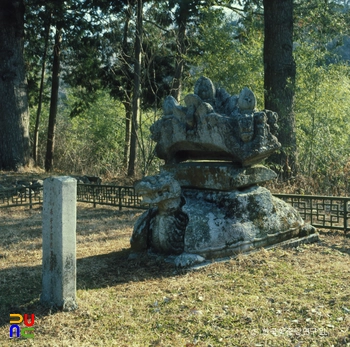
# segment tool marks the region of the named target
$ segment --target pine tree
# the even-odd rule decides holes
[[[0,169],[12,170],[16,170],[30,163],[29,134],[29,117],[27,91],[27,82],[25,76],[25,69],[23,55],[24,23],[24,6],[23,1],[3,0],[0,3],[0,103],[1,107],[0,118]]]

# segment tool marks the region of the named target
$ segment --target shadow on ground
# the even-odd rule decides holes
[[[126,248],[115,252],[85,257],[77,259],[77,290],[88,290],[113,287],[131,282],[140,282],[159,278],[172,277],[186,273],[186,270],[178,270],[172,264],[166,263],[160,258],[149,257],[146,253],[129,261],[130,249]],[[54,308],[45,307],[40,304],[41,282],[41,266],[15,266],[0,270],[0,326],[5,326],[9,324],[9,313],[33,313],[39,317],[50,315],[58,311]],[[120,222],[133,225],[135,212],[129,211],[101,210],[89,210],[79,217],[80,223],[99,221],[107,222],[107,228],[109,228],[108,223],[113,223],[113,215],[118,217]],[[343,232],[325,232],[320,232],[321,240],[318,244],[325,250],[330,250],[350,255],[349,239],[345,237]],[[23,242],[23,238],[40,238],[41,216],[32,214],[34,216],[23,232],[23,218],[14,218],[6,222],[6,226],[14,230],[18,229],[17,237]],[[95,233],[104,229],[92,229],[83,232]],[[0,246],[4,246],[8,241],[1,239]],[[7,256],[0,254],[0,260]],[[11,241],[17,242],[17,239]]]
[[[25,253],[21,252],[21,256],[30,257],[30,250],[41,250],[41,229],[42,219],[41,208],[30,210],[0,210],[0,222],[0,326],[9,325],[9,313],[33,313],[40,316],[54,313],[54,309],[41,306],[39,301],[41,290],[41,266],[18,266],[14,265],[9,267],[7,262],[6,268],[1,268],[1,259],[6,263],[7,256],[15,254],[17,249],[29,251]],[[89,256],[77,260],[77,289],[96,289],[136,280],[144,280],[156,276],[166,276],[167,265],[161,265],[154,260],[147,260],[145,255],[138,260],[128,261],[130,249],[123,249],[119,251],[99,255]],[[130,237],[130,230],[140,212],[126,209],[121,211],[111,208],[93,208],[84,206],[78,209],[77,218],[77,247],[84,242],[92,245],[113,240],[126,238]],[[30,264],[30,259],[21,259],[22,263]]]
[[[350,255],[350,245],[349,241],[350,235],[349,233],[345,234],[341,231],[319,231],[318,231],[320,235],[320,240],[319,244],[330,249],[341,252],[342,253]],[[327,236],[326,240],[323,236]]]
[[[140,282],[152,279],[176,276],[186,273],[186,270],[180,270],[175,268],[173,264],[167,263],[162,259],[148,256],[145,252],[135,259],[129,260],[130,249],[124,249],[119,251],[105,254],[86,257],[77,260],[77,290],[87,290],[111,287],[116,287],[119,285],[130,282]],[[35,266],[31,267],[16,267],[0,270],[0,291],[1,295],[0,308],[0,326],[9,324],[8,318],[10,313],[33,313],[37,316],[44,316],[58,312],[55,308],[44,307],[40,303],[39,299],[41,291],[41,266]],[[334,250],[346,254],[350,254],[349,241],[341,233],[336,237],[330,236],[326,238],[322,236],[327,233],[321,233],[321,240],[319,244],[322,248]]]
[[[5,249],[10,245],[15,245],[19,243],[39,239],[41,244],[42,228],[42,207],[30,210],[26,210],[21,213],[15,212],[9,209],[4,209],[0,210],[0,236],[0,258],[1,256],[1,248]],[[117,227],[121,225],[131,227],[134,223],[136,218],[142,211],[129,210],[127,209],[120,211],[113,208],[94,208],[84,206],[78,207],[77,214],[77,236],[82,235],[82,236],[95,235],[99,234]]]
[[[179,271],[172,264],[166,263],[162,260],[142,254],[136,259],[128,260],[130,249],[125,249],[120,251],[116,252],[77,259],[77,290],[88,290],[109,287],[114,287],[124,283],[139,281],[146,281],[150,279],[174,276],[185,272]],[[9,325],[9,313],[33,313],[37,316],[44,316],[57,312],[56,308],[45,307],[40,304],[41,282],[41,266],[23,267],[19,266],[0,270],[0,326]]]

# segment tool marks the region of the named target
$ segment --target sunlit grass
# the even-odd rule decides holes
[[[248,256],[242,256],[195,270],[179,270],[159,259],[149,258],[145,255],[135,260],[128,260],[129,242],[133,225],[140,212],[132,211],[118,211],[112,208],[93,208],[79,204],[77,232],[77,293],[79,308],[73,312],[61,312],[41,306],[39,302],[41,287],[41,210],[0,210],[0,346],[7,346],[233,346],[350,346],[350,240],[339,234],[320,234],[321,242],[293,249],[262,250]],[[35,313],[35,339],[9,339],[9,313]]]

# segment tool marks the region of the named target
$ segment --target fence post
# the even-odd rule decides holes
[[[122,204],[121,191],[121,187],[118,187],[118,191],[119,203],[119,210],[122,210]]]
[[[93,207],[96,208],[96,204],[95,191],[94,186],[93,188],[90,184],[90,193],[92,193],[93,201]]]
[[[42,275],[42,292],[40,300],[46,305],[53,306],[69,311],[77,308],[76,297],[76,201],[77,183],[74,178],[65,176],[61,177],[51,177],[44,180],[44,195],[42,231],[43,240]]]
[[[314,199],[310,198],[310,223],[312,226],[313,222],[313,200]]]
[[[29,195],[30,209],[32,209],[32,189],[31,188],[27,188],[29,189]]]
[[[348,204],[349,200],[344,199],[344,206],[343,204],[344,212],[343,211],[344,218],[343,216],[344,220],[344,233],[347,234],[348,228]]]

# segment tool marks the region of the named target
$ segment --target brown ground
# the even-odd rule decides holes
[[[120,346],[199,346],[203,347],[216,346],[289,346],[350,346],[350,239],[340,232],[321,231],[319,243],[288,249],[261,250],[249,256],[241,255],[234,259],[212,264],[195,271],[177,269],[161,260],[144,255],[134,260],[127,260],[130,253],[129,241],[134,223],[141,212],[127,209],[120,211],[112,207],[94,207],[78,203],[77,238],[77,294],[79,309],[73,312],[61,312],[41,305],[39,299],[41,288],[41,208],[29,209],[21,208],[0,210],[0,346]],[[35,313],[35,339],[9,339],[9,313]]]

